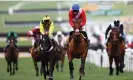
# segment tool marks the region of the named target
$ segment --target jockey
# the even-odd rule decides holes
[[[16,44],[17,42],[17,34],[14,32],[12,31],[8,33],[6,42],[7,44],[8,45],[4,48],[4,52],[6,52],[6,51],[9,46],[9,40],[12,39],[15,41],[15,48],[19,49],[18,48]]]
[[[73,6],[72,4],[72,7],[69,11],[69,22],[73,29],[74,29],[74,23],[77,19],[81,19],[81,24],[80,25],[82,30],[83,28],[86,23],[86,15],[85,11],[81,8],[80,7],[78,4],[74,4]],[[88,37],[86,32],[85,31],[81,31],[81,33],[85,36],[85,40],[89,45],[90,40],[88,40]],[[69,39],[68,43],[71,41],[72,35],[74,31],[71,31],[69,35]]]
[[[44,20],[41,20],[40,25],[40,31],[42,35],[46,34],[50,36],[48,37],[50,37],[52,41],[52,45],[55,45],[56,49],[59,51],[58,45],[56,41],[52,38],[52,36],[54,29],[54,24],[50,17],[47,15],[42,19]],[[47,32],[47,33],[44,32],[48,31]]]
[[[31,30],[27,32],[28,37],[29,36],[31,36],[35,39],[32,40],[32,46],[35,48],[37,48],[37,44],[36,41],[40,39],[40,33],[41,35],[40,31],[40,27],[38,26],[34,26],[36,27]]]
[[[120,32],[120,37],[124,42],[125,43],[126,42],[126,38],[123,30],[124,28],[123,24],[120,23],[120,20],[116,19],[115,18],[113,26],[111,23],[106,30],[105,35],[105,39],[107,39],[108,32],[114,27],[118,28],[118,29]]]

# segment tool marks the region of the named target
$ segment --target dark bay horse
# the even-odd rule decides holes
[[[14,75],[15,73],[15,69],[17,72],[18,68],[18,51],[19,53],[18,49],[15,48],[15,43],[14,39],[10,39],[9,42],[9,47],[8,47],[6,52],[5,53],[5,57],[7,64],[7,72],[10,72],[10,75]],[[12,70],[12,65],[13,65],[13,69]],[[13,63],[13,64],[12,64],[12,63]]]
[[[49,80],[53,80],[53,73],[56,60],[56,53],[57,53],[54,44],[53,46],[51,40],[48,35],[42,35],[42,37],[40,47],[40,58],[43,70],[44,80],[46,80],[46,76],[48,75],[49,76]]]
[[[108,45],[107,51],[109,58],[109,65],[110,63],[109,71],[110,69],[109,75],[113,75],[113,70],[112,66],[113,60],[114,59],[116,67],[116,75],[119,75],[119,71],[122,72],[123,72],[124,60],[125,48],[123,42],[124,41],[121,41],[119,34],[120,36],[120,34],[118,29],[116,28],[112,28],[112,32],[110,34],[109,40],[107,45]]]
[[[81,76],[82,78],[85,74],[84,70],[85,66],[85,62],[87,54],[88,48],[87,44],[84,39],[84,37],[79,28],[80,28],[80,22],[82,21],[78,20],[75,22],[75,28],[80,30],[79,31],[78,33],[78,31],[76,32],[75,30],[72,36],[72,40],[70,41],[68,45],[67,54],[69,62],[70,77],[70,80],[73,80],[74,76],[73,75],[74,65],[73,67],[73,62],[72,62],[74,58],[81,59],[81,63],[80,70],[79,69],[80,76],[79,80],[81,80]]]
[[[63,38],[65,38],[62,36],[64,35],[59,32],[61,34],[57,34],[55,37],[56,42],[57,41],[59,49],[61,50],[59,51],[58,52],[57,56],[56,67],[57,71],[59,71],[63,72],[63,69],[65,57],[66,52],[65,41]],[[59,66],[59,62],[61,62],[61,65]],[[60,66],[61,70],[59,70],[59,68]],[[57,31],[57,33],[58,33],[58,32]]]
[[[36,63],[40,62],[40,54],[38,50],[39,50],[40,40],[38,38],[35,43],[36,48],[34,47],[33,46],[30,50],[30,53],[32,57],[34,64],[34,65],[36,72],[36,76],[39,76],[39,71],[38,64]],[[42,75],[42,70],[40,68],[40,72]]]

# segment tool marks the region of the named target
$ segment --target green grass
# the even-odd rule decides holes
[[[19,69],[14,76],[9,76],[9,73],[6,72],[6,63],[4,59],[0,59],[0,64],[3,64],[0,67],[0,80],[43,80],[43,76],[39,76],[38,79],[35,75],[35,72],[32,59],[30,58],[20,58],[19,61]],[[85,68],[86,76],[82,79],[85,80],[133,80],[133,76],[132,75],[133,73],[129,72],[125,72],[124,74],[119,74],[121,75],[117,76],[114,74],[113,76],[109,76],[108,73],[108,69],[104,68],[100,68],[93,65],[94,64],[88,64],[87,62],[86,66],[86,70]],[[64,67],[64,71],[63,73],[61,72],[57,72],[55,69],[54,76],[55,80],[69,80],[69,70],[68,61],[66,58]],[[73,80],[78,80],[79,74],[79,69],[78,69],[80,65],[80,61],[78,60],[74,60],[74,65],[75,69],[74,71],[75,79]]]

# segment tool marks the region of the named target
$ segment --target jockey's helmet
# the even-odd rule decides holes
[[[12,30],[10,33],[11,38],[12,37],[14,36],[14,32]]]
[[[51,20],[49,16],[47,15],[43,18],[42,23],[42,24],[49,23],[50,23],[50,19]]]
[[[114,25],[117,26],[121,25],[120,24],[120,20],[119,19],[115,19],[114,21]]]
[[[79,11],[80,7],[78,4],[74,4],[73,6],[72,4],[72,10],[76,10]]]
[[[77,15],[79,11],[80,7],[78,4],[74,4],[72,7],[73,13],[75,15]]]

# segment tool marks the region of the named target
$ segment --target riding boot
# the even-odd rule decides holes
[[[87,34],[84,34],[85,38],[84,39],[88,46],[90,46],[90,40],[88,38]]]
[[[121,42],[125,47],[126,49],[126,42],[124,38],[122,37],[120,37],[121,41]],[[124,42],[124,43],[123,44],[123,42]]]
[[[85,37],[85,42],[86,42],[89,47],[90,45],[90,40],[86,38]]]

